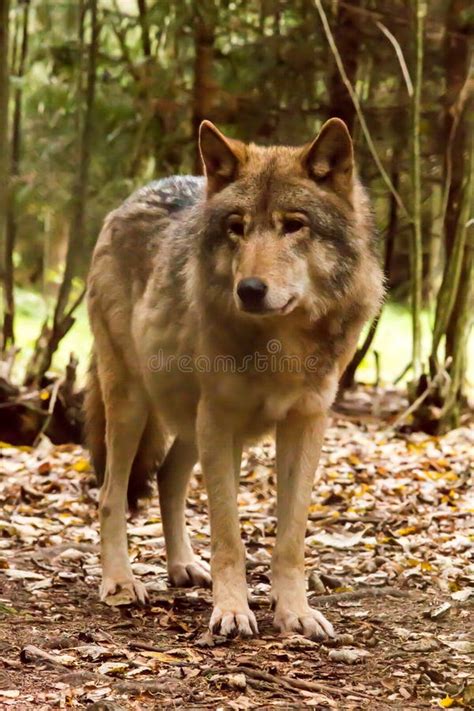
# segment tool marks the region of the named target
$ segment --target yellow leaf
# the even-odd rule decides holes
[[[420,566],[422,571],[429,572],[430,572],[433,570],[433,566],[427,561],[423,561]]]
[[[328,508],[326,505],[318,504],[319,503],[315,503],[310,506],[310,512],[312,513],[324,511]],[[334,514],[337,513],[339,512],[334,512]],[[333,516],[333,511],[331,513]]]
[[[175,663],[183,660],[179,658],[166,653],[151,651],[141,651],[140,654],[145,657],[151,658],[163,663]]]
[[[444,476],[444,478],[450,481],[457,481],[459,477],[458,476],[454,471],[447,471]]]
[[[75,471],[80,472],[84,472],[89,470],[90,468],[90,464],[88,460],[84,459],[79,459],[74,463],[72,467]]]
[[[402,528],[395,530],[395,533],[400,536],[404,536],[409,535],[416,532],[417,531],[417,527],[413,526],[409,526],[409,527]]]
[[[44,401],[49,400],[50,396],[50,393],[46,390],[42,390],[39,394],[40,399]]]
[[[439,472],[435,470],[427,470],[429,471],[421,472],[420,474],[421,478],[427,478],[431,480],[436,481],[442,478],[443,478],[444,474],[443,472]]]
[[[429,441],[430,440],[424,440],[426,441],[416,443],[410,442],[407,443],[407,450],[412,453],[419,454],[424,453],[424,452]]]
[[[449,696],[447,696],[443,699],[438,700],[438,705],[442,708],[447,708],[451,707],[454,703],[455,699]]]

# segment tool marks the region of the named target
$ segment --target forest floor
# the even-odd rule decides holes
[[[209,590],[167,588],[162,530],[157,502],[128,524],[134,572],[147,584],[152,602],[148,608],[108,607],[97,600],[100,571],[98,552],[97,492],[85,451],[76,446],[52,446],[46,439],[34,450],[0,445],[0,708],[36,709],[74,708],[102,710],[179,708],[226,709],[394,709],[467,708],[474,705],[474,460],[474,427],[469,422],[443,437],[397,433],[387,424],[391,414],[379,400],[380,417],[375,417],[363,396],[360,413],[335,414],[325,442],[319,484],[315,486],[307,535],[306,556],[311,600],[334,624],[338,637],[328,645],[293,636],[282,637],[272,628],[269,601],[269,558],[275,534],[275,481],[273,444],[264,443],[244,456],[239,504],[253,602],[260,629],[259,637],[249,640],[214,638],[205,630],[212,607]],[[198,552],[209,560],[209,527],[200,473],[193,478],[188,505],[188,523]]]

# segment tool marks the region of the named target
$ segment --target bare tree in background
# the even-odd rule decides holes
[[[3,302],[5,313],[7,313],[9,304],[6,297],[5,282],[7,278],[6,269],[7,258],[6,251],[6,233],[9,179],[8,144],[8,119],[9,85],[8,51],[9,45],[9,0],[0,0],[0,247],[1,251],[0,262],[0,273],[3,284]],[[2,351],[6,345],[6,340],[3,334],[2,341]]]
[[[74,324],[74,311],[85,296],[85,289],[70,303],[77,261],[85,241],[85,222],[91,146],[93,131],[93,112],[95,95],[97,55],[98,51],[100,26],[98,21],[97,0],[93,0],[89,3],[90,21],[90,40],[88,48],[85,90],[82,86],[81,73],[78,81],[81,124],[77,181],[73,189],[73,202],[65,266],[62,280],[58,294],[51,327],[48,319],[43,326],[34,354],[27,371],[26,383],[39,382],[51,364],[52,358],[61,340]],[[84,1],[82,0],[79,7],[79,24],[78,28],[79,44],[82,45],[84,36],[86,12]]]
[[[15,192],[18,186],[18,181],[20,173],[20,167],[22,140],[22,103],[23,95],[22,80],[24,76],[28,50],[30,1],[26,0],[22,3],[21,24],[21,39],[16,66],[12,66],[17,80],[14,93],[14,104],[12,124],[10,184],[9,199],[7,209],[5,263],[5,278],[4,282],[5,298],[5,308],[3,328],[3,335],[5,348],[14,343],[15,338],[14,333],[15,302],[14,295],[14,270],[13,257],[16,239],[17,223],[15,204]]]
[[[431,376],[435,377],[440,368],[447,368],[448,380],[441,380],[435,394],[441,411],[438,417],[438,430],[442,431],[458,425],[464,398],[465,377],[467,362],[467,343],[473,321],[472,312],[474,268],[474,221],[472,213],[474,194],[474,170],[473,71],[471,51],[467,38],[469,30],[463,23],[468,14],[470,3],[466,0],[451,0],[448,7],[446,21],[445,58],[446,91],[445,112],[445,134],[446,138],[445,167],[446,184],[443,204],[445,259],[443,278],[437,299],[431,358]],[[444,355],[441,349],[444,341]]]
[[[426,13],[426,6],[424,0],[414,0],[413,6],[414,22],[414,90],[412,100],[412,150],[411,161],[412,203],[412,232],[409,251],[410,259],[410,288],[412,323],[412,368],[415,381],[420,377],[422,360],[421,345],[422,340],[421,325],[423,270],[423,250],[421,190],[421,112],[423,77],[424,47],[424,21]]]
[[[212,4],[207,0],[203,1],[197,0],[194,5],[195,9],[195,20],[194,33],[195,51],[193,96],[192,127],[196,147],[194,163],[194,172],[199,175],[202,171],[201,158],[197,146],[197,138],[200,124],[203,120],[212,116],[212,103],[215,84],[213,78],[214,44],[215,39],[214,32],[214,21]]]
[[[341,55],[344,59],[344,65],[350,85],[354,86],[357,74],[361,36],[358,26],[356,10],[360,7],[360,0],[353,0],[350,8],[344,3],[339,3],[337,13],[334,34],[335,41]],[[333,66],[329,81],[329,103],[328,118],[336,116],[345,121],[351,133],[353,132],[356,113],[354,105],[350,95],[338,69],[332,61]]]

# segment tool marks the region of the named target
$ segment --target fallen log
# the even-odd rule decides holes
[[[37,387],[19,387],[14,384],[4,375],[0,376],[0,441],[16,446],[35,446],[42,434],[46,435],[54,444],[81,443],[83,438],[83,416],[82,411],[83,391],[76,389],[77,360],[72,354],[63,377],[48,373]]]

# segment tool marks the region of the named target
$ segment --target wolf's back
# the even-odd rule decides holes
[[[94,252],[88,282],[90,319],[95,338],[94,350],[89,369],[85,401],[86,438],[99,486],[103,483],[106,470],[106,414],[97,360],[104,356],[107,360],[112,354],[126,373],[129,366],[131,317],[136,300],[145,289],[153,269],[155,258],[159,259],[166,278],[172,280],[174,290],[177,282],[172,265],[180,261],[177,250],[186,251],[188,245],[179,240],[173,239],[168,228],[180,212],[195,205],[204,194],[205,179],[191,176],[177,176],[152,182],[136,191],[106,218]],[[139,499],[147,497],[150,492],[150,482],[166,449],[166,435],[154,413],[150,411],[133,465],[129,482],[128,496],[130,508],[135,508]],[[104,335],[97,342],[97,330]]]
[[[153,207],[158,207],[167,210],[171,215],[193,205],[200,200],[204,193],[206,178],[193,176],[185,175],[183,176],[173,176],[153,181],[135,191],[124,203],[125,206],[136,202]]]

